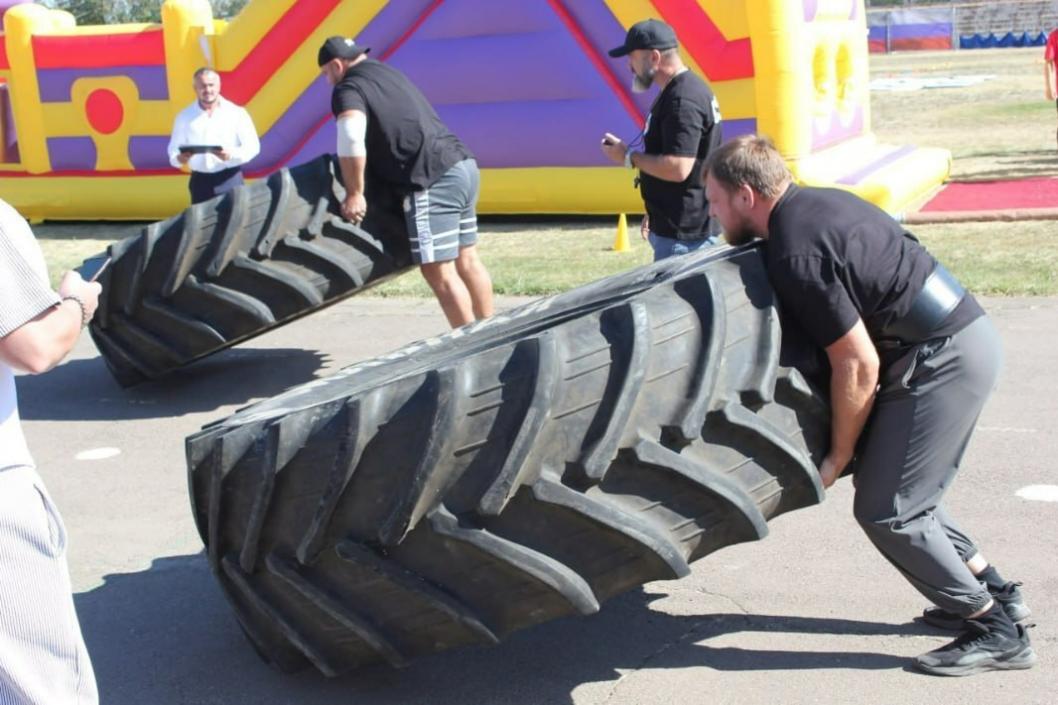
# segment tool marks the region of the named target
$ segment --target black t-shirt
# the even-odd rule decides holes
[[[336,117],[347,110],[360,110],[367,115],[366,147],[367,153],[367,169],[371,176],[403,192],[419,191],[428,188],[456,163],[472,157],[471,152],[443,123],[425,97],[402,72],[378,61],[368,59],[351,67],[332,92],[332,111]]]
[[[773,209],[768,225],[767,256],[768,275],[786,315],[800,325],[813,344],[824,349],[848,332],[861,317],[885,364],[891,363],[917,341],[900,341],[883,334],[888,325],[906,314],[937,262],[919,242],[884,211],[844,190],[819,188],[801,188],[792,184]],[[984,313],[969,292],[930,337],[937,338],[953,335]]]
[[[659,94],[651,110],[643,144],[646,154],[696,157],[689,177],[681,183],[662,180],[640,171],[640,188],[653,232],[665,237],[692,240],[718,235],[720,231],[719,223],[709,217],[702,179],[703,163],[710,151],[721,143],[721,119],[713,93],[703,80],[688,69],[674,77]]]

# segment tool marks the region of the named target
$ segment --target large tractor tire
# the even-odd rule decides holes
[[[331,157],[325,156],[193,206],[174,218],[147,226],[140,234],[110,246],[111,266],[102,274],[103,296],[89,332],[115,378],[123,387],[154,378],[327,306],[411,267],[410,250],[401,212],[392,195],[376,190],[362,228],[340,218],[336,165]]]
[[[497,642],[513,631],[566,615],[595,613],[604,600],[649,581],[687,576],[690,562],[724,546],[764,537],[770,517],[821,501],[823,494],[816,468],[828,444],[829,407],[794,370],[781,367],[779,320],[758,247],[678,257],[604,280],[356,365],[239,411],[188,438],[187,451],[192,509],[211,564],[249,639],[264,658],[283,670],[311,664],[330,677],[378,660],[398,667],[419,656],[467,644]]]

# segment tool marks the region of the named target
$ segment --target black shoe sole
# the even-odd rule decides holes
[[[1027,646],[1012,657],[987,659],[965,666],[936,666],[922,663],[916,659],[913,664],[919,671],[931,675],[954,677],[967,676],[990,671],[1005,670],[1025,670],[1033,667],[1038,661],[1036,654],[1032,647]]]

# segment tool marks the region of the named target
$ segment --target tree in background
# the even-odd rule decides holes
[[[160,22],[161,0],[44,0],[43,5],[67,11],[74,15],[79,25],[89,25],[131,23]],[[231,18],[247,4],[248,0],[209,0],[216,18]]]

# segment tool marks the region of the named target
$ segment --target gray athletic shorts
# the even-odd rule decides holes
[[[443,174],[430,188],[410,194],[404,201],[404,214],[410,241],[413,261],[417,264],[451,261],[457,258],[460,248],[471,246],[477,242],[477,230],[476,207],[479,190],[479,171],[475,160],[467,159],[456,164]]]

